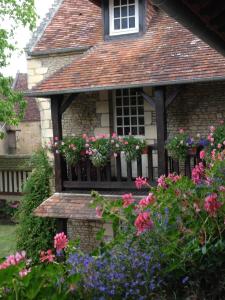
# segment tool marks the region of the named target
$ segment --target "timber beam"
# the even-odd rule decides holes
[[[60,114],[62,115],[72,103],[74,100],[78,98],[79,94],[71,94],[71,95],[62,101],[60,109]]]

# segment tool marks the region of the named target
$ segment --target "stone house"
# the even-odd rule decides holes
[[[48,216],[60,218],[64,230],[68,230],[70,236],[80,235],[83,247],[90,250],[94,242],[93,233],[102,225],[88,205],[92,188],[99,190],[110,198],[116,197],[123,191],[133,189],[134,173],[145,175],[152,180],[168,171],[168,164],[165,141],[181,127],[187,130],[193,135],[201,134],[206,135],[209,126],[217,124],[220,120],[225,118],[225,59],[182,26],[153,5],[151,0],[56,0],[52,8],[34,35],[27,49],[29,96],[36,97],[41,116],[42,141],[43,145],[55,136],[61,138],[68,135],[95,134],[110,134],[115,131],[120,135],[132,134],[146,139],[149,146],[149,152],[146,160],[142,159],[141,168],[136,169],[129,165],[123,174],[124,165],[120,161],[116,161],[116,179],[109,176],[105,180],[98,169],[94,179],[87,175],[83,181],[81,175],[76,174],[76,179],[70,177],[60,155],[55,154],[55,163],[56,193],[36,210],[36,214],[42,217]],[[107,227],[106,234],[111,235]]]
[[[35,98],[27,97],[27,106],[24,117],[20,124],[17,126],[8,126],[5,130],[6,136],[0,143],[0,155],[5,155],[9,154],[18,155],[30,155],[41,146],[41,141],[40,115],[40,114]],[[27,80],[27,74],[18,73],[13,83],[13,89],[19,91],[24,92],[28,89]]]
[[[1,200],[18,200],[21,198],[22,186],[31,170],[28,166],[28,162],[32,153],[41,147],[41,138],[40,113],[35,98],[27,97],[27,105],[24,117],[18,126],[7,126],[4,128],[5,132],[5,138],[0,141],[0,192]],[[23,92],[28,89],[27,80],[27,74],[18,73],[13,83],[12,89]]]

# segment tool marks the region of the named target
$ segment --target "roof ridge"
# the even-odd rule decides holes
[[[64,0],[54,0],[54,2],[49,10],[44,17],[39,25],[33,33],[31,38],[25,48],[25,50],[28,54],[28,52],[32,52],[34,48],[38,42],[45,31],[45,30],[50,23],[53,18]]]

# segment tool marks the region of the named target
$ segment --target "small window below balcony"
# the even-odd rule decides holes
[[[109,35],[112,36],[126,34],[135,33],[139,32],[139,1],[137,0],[109,0]]]

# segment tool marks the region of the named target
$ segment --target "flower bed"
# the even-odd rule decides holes
[[[63,233],[57,235],[54,240],[54,250],[45,250],[40,253],[40,263],[33,265],[23,252],[10,256],[0,263],[0,297],[7,299],[223,299],[225,292],[225,282],[224,278],[225,264],[225,144],[225,135],[224,140],[218,148],[217,138],[201,154],[203,161],[192,170],[192,179],[174,174],[159,177],[157,187],[150,187],[146,179],[140,177],[136,179],[135,186],[139,189],[147,185],[151,192],[140,200],[131,194],[126,194],[120,199],[110,201],[97,193],[93,192],[93,205],[96,209],[97,216],[106,222],[110,221],[113,225],[115,237],[111,242],[106,243],[102,239],[100,248],[90,255],[81,252],[77,241],[71,243]],[[102,231],[98,233],[99,240],[103,235]]]

